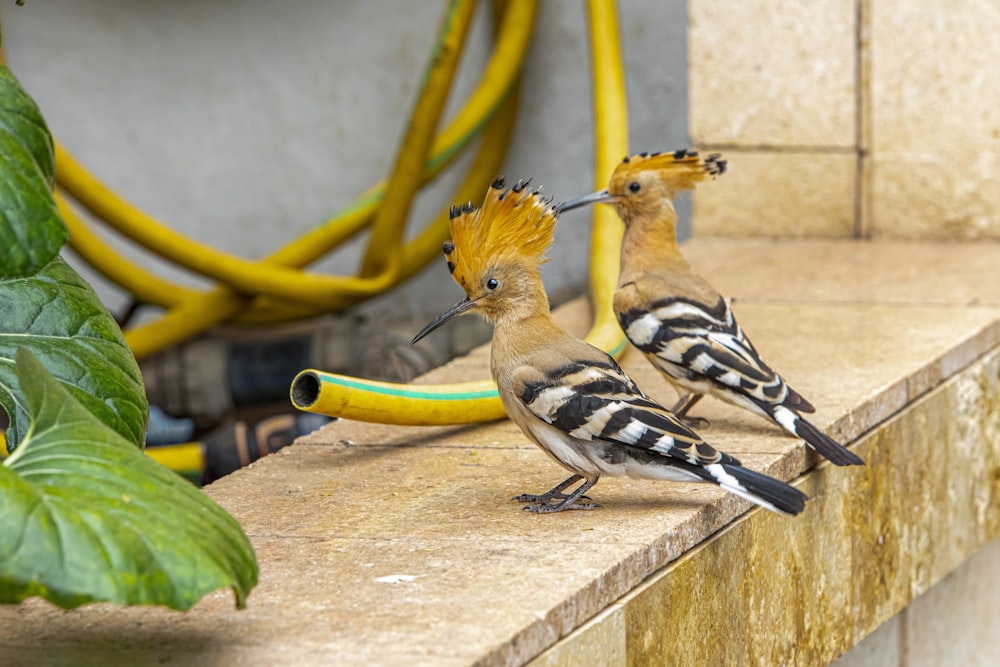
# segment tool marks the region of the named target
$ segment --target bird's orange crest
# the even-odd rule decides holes
[[[640,153],[626,157],[613,173],[609,190],[613,192],[622,192],[639,173],[649,171],[657,171],[664,182],[670,184],[673,190],[693,189],[697,183],[709,176],[715,177],[725,172],[727,162],[722,159],[720,154],[710,154],[703,158],[695,151],[682,149],[674,152],[658,153]]]
[[[481,208],[475,208],[471,202],[451,208],[451,240],[444,243],[444,252],[453,278],[466,290],[476,284],[488,268],[508,264],[518,264],[530,267],[536,267],[548,260],[543,256],[553,239],[558,210],[551,203],[551,197],[540,195],[540,188],[527,190],[529,181],[521,181],[504,191],[505,179],[499,176],[492,184]]]

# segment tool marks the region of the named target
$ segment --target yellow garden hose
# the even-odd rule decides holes
[[[106,278],[127,290],[140,302],[160,305],[165,307],[198,297],[202,292],[160,278],[126,257],[118,253],[86,225],[66,199],[58,187],[53,193],[56,202],[70,235],[70,244],[74,251]]]
[[[617,18],[615,0],[589,0],[588,7],[593,79],[595,130],[594,182],[595,190],[606,188],[615,167],[628,152],[628,117],[625,85]],[[590,287],[594,322],[587,342],[606,350],[617,350],[616,356],[624,349],[625,339],[613,309],[613,299],[618,277],[621,245],[624,226],[612,207],[595,207],[591,240],[590,269]]]
[[[420,186],[422,167],[430,151],[438,122],[446,101],[476,5],[475,0],[459,0],[451,6],[443,25],[449,26],[435,49],[423,87],[429,93],[419,98],[393,169],[382,205],[376,213],[359,277],[345,279],[344,292],[351,293],[352,280],[369,284],[362,286],[360,294],[368,294],[382,292],[394,283],[400,272],[402,261],[402,241],[410,205]]]
[[[205,311],[235,314],[245,304],[225,290],[217,289],[194,300],[184,302],[169,311],[156,322],[126,331],[126,338],[138,358],[196,333]],[[456,200],[463,201],[477,197],[495,177],[505,157],[517,112],[517,96],[512,92],[486,126],[479,149],[463,183],[456,192]],[[421,233],[404,245],[397,282],[409,278],[440,254],[441,244],[448,234],[448,212],[445,208]],[[360,301],[362,297],[355,295],[342,295],[338,306],[343,308]],[[261,298],[262,306],[256,310],[266,313],[267,298]],[[248,317],[243,321],[254,321]]]
[[[286,268],[308,265],[362,229],[384,199],[386,184],[380,182],[333,219],[310,231],[261,262],[250,261],[210,248],[174,231],[141,211],[105,187],[57,143],[57,169],[60,185],[67,193],[124,235],[181,266],[218,280],[246,294],[267,294],[319,306],[313,313],[330,310],[332,294],[359,288],[367,294],[374,288],[357,278],[306,274]],[[506,97],[518,72],[531,36],[537,5],[529,0],[512,0],[499,28],[497,45],[476,89],[448,127],[434,141],[431,154],[424,163],[406,170],[407,178],[417,174],[423,183],[436,176],[481,129]],[[80,252],[95,264],[108,264],[110,247],[99,249],[82,248]],[[462,44],[439,40],[438,48],[455,58]],[[446,18],[447,35],[456,33],[454,5]],[[447,89],[431,95],[426,89],[422,98],[445,100]],[[174,305],[180,300],[167,296],[160,305]],[[465,17],[474,7],[468,2],[464,2]],[[414,145],[406,144],[406,154],[412,156]],[[368,247],[378,247],[385,252],[386,245],[370,243]],[[437,72],[444,61],[433,60]]]
[[[506,416],[492,380],[446,385],[405,385],[371,381],[308,369],[298,374],[292,384],[290,394],[293,405],[302,410],[362,421],[415,425],[453,425],[495,420]],[[595,122],[595,182],[603,189],[617,160],[628,153],[627,114],[623,69],[614,0],[589,0],[588,5],[592,58]],[[594,211],[590,273],[590,283],[595,320],[587,340],[617,357],[625,348],[625,338],[614,316],[612,300],[617,280],[622,224],[611,209]]]
[[[159,319],[126,332],[126,338],[137,357],[142,357],[182,341],[227,320],[252,323],[269,323],[309,317],[346,307],[377,294],[385,280],[312,275],[286,270],[278,276],[295,280],[284,283],[295,300],[286,300],[289,291],[260,289],[245,295],[233,290],[241,285],[219,286],[207,292],[180,287],[152,275],[121,256],[95,234],[85,230],[64,196],[57,198],[71,228],[71,245],[90,263],[144,301],[171,308]],[[495,3],[499,8],[497,44],[476,89],[448,127],[437,137],[422,170],[421,183],[437,175],[497,111],[510,92],[527,48],[537,12],[537,3],[528,0]],[[370,189],[339,215],[307,233],[260,262],[235,261],[251,274],[269,266],[300,267],[311,263],[360,230],[368,222],[384,197],[386,185],[381,183]],[[58,168],[62,186],[93,209],[114,215],[115,221],[130,230],[137,227],[157,228],[173,237],[174,252],[190,252],[192,243],[148,218],[105,188],[59,147]],[[438,219],[401,251],[402,267],[390,284],[395,284],[416,272],[436,255],[440,243],[447,235],[447,223]],[[493,141],[488,148],[502,155],[506,148]],[[305,298],[295,298],[298,290],[318,290]],[[341,290],[345,280],[364,289]],[[242,283],[243,288],[261,288],[266,286]],[[484,182],[489,184],[497,168]],[[404,143],[406,151],[413,147]]]
[[[309,369],[298,374],[291,386],[291,402],[301,410],[362,421],[401,425],[450,425],[490,421],[503,418],[506,414],[499,400],[495,383],[491,381],[438,385],[397,384],[360,379]]]
[[[477,198],[496,177],[505,159],[516,120],[519,95],[516,85],[484,129],[479,148],[462,184],[456,191],[451,201],[468,201]],[[446,206],[417,236],[402,246],[402,263],[397,282],[403,282],[421,270],[432,260],[440,256],[442,243],[449,236],[450,206]],[[268,297],[262,297],[258,299],[260,306],[257,310],[267,317],[267,306],[279,307]],[[346,294],[337,306],[345,308],[361,300]],[[241,321],[254,322],[254,312]]]
[[[178,444],[150,447],[143,449],[148,456],[162,465],[174,471],[198,485],[202,483],[206,465],[206,458],[204,444],[197,442],[188,442]]]
[[[286,299],[331,308],[331,300],[342,294],[377,294],[393,283],[402,251],[395,237],[401,237],[410,202],[417,189],[434,134],[475,8],[475,0],[451,0],[423,87],[412,116],[381,206],[376,215],[371,250],[382,262],[378,269],[360,277],[311,274],[286,267],[247,260],[215,249],[176,232],[117,196],[84,169],[58,145],[56,149],[57,174],[62,186],[93,213],[132,240],[179,265],[222,282],[244,293],[273,295]]]

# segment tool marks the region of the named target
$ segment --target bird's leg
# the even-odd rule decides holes
[[[700,417],[693,417],[687,416],[688,411],[705,395],[700,393],[691,392],[682,396],[674,405],[670,411],[683,423],[688,426],[696,428],[708,426],[709,422],[706,418]]]
[[[704,394],[694,392],[690,392],[680,397],[670,410],[678,417],[684,417],[691,408],[702,398]]]
[[[595,503],[579,503],[578,501],[587,497],[584,495],[598,480],[600,476],[596,476],[592,479],[589,479],[582,484],[573,492],[565,496],[561,503],[555,504],[548,504],[528,505],[522,509],[535,513],[551,513],[566,510],[592,510],[601,506]],[[581,477],[577,474],[575,477]]]
[[[562,493],[565,489],[583,478],[581,475],[575,474],[562,482],[546,493],[538,495],[530,494],[521,494],[511,499],[515,501],[525,503],[547,503],[553,499],[562,500],[566,499],[568,496]]]

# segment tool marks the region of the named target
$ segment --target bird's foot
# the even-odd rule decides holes
[[[686,426],[693,429],[698,429],[707,428],[710,424],[710,420],[703,417],[689,416],[685,415],[677,418]]]
[[[684,395],[671,407],[670,411],[686,426],[693,429],[704,428],[710,424],[706,418],[688,416],[688,411],[701,400],[704,394],[694,393],[689,393]]]
[[[546,504],[553,500],[565,500],[572,495],[563,493],[566,489],[582,479],[581,475],[574,474],[556,486],[545,493],[537,495],[531,494],[521,494],[511,499],[515,501],[525,503],[531,503]],[[577,493],[579,490],[572,492]]]
[[[531,503],[522,509],[536,514],[557,512],[568,509],[581,510],[590,510],[595,509],[600,506],[595,503],[580,503],[583,499],[590,500],[589,496],[583,495],[597,482],[598,476],[586,481],[570,493],[563,493],[566,489],[582,479],[582,475],[575,474],[549,491],[541,495],[523,494],[514,497],[513,500],[524,503]]]
[[[563,502],[556,504],[546,504],[528,505],[522,508],[524,511],[528,511],[535,514],[559,512],[565,510],[593,510],[602,506],[596,503],[582,503],[576,502],[569,504]]]

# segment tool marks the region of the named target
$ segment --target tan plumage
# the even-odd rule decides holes
[[[804,506],[805,495],[786,484],[742,467],[736,459],[712,448],[671,413],[644,395],[609,355],[568,334],[553,320],[538,269],[553,235],[558,210],[536,190],[528,193],[522,181],[506,192],[502,177],[494,183],[481,210],[468,205],[452,209],[452,239],[443,246],[453,277],[468,296],[428,325],[413,340],[418,340],[454,316],[475,310],[494,325],[491,366],[501,399],[511,419],[554,460],[574,474],[545,494],[524,494],[516,497],[535,513],[594,508],[583,496],[603,474],[681,481],[707,481],[777,512],[798,513]],[[582,481],[573,491],[566,490]]]
[[[563,204],[562,211],[591,203],[611,203],[625,224],[621,255],[621,270],[614,302],[615,312],[627,336],[683,395],[673,410],[682,417],[706,392],[772,420],[787,431],[804,439],[808,444],[837,465],[863,464],[862,460],[803,418],[800,413],[811,413],[815,409],[764,362],[737,323],[728,302],[686,262],[676,240],[676,213],[672,201],[679,190],[694,188],[698,182],[724,172],[726,163],[717,154],[701,158],[696,152],[682,150],[674,153],[650,154],[642,153],[626,158],[613,173],[608,189]]]

